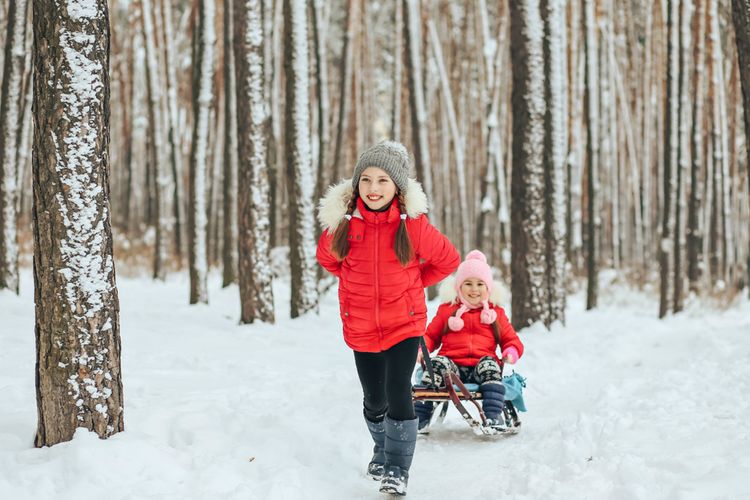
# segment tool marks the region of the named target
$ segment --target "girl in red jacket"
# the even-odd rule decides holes
[[[456,269],[461,259],[450,241],[428,222],[426,196],[417,182],[408,178],[409,157],[404,145],[387,140],[368,149],[359,157],[352,178],[330,188],[320,204],[319,219],[324,230],[318,244],[317,259],[324,268],[339,278],[339,303],[345,343],[354,351],[355,363],[364,394],[364,417],[375,444],[373,457],[367,468],[368,476],[381,481],[380,492],[404,495],[416,440],[418,423],[412,402],[410,378],[419,345],[426,323],[425,287],[436,284]]]
[[[438,355],[431,358],[437,385],[443,385],[442,371],[449,369],[459,374],[462,381],[479,384],[483,399],[483,410],[487,419],[486,425],[499,429],[506,425],[502,416],[505,392],[496,348],[499,340],[503,361],[513,365],[523,353],[523,346],[499,302],[498,286],[493,283],[491,270],[482,251],[475,250],[470,252],[458,268],[455,282],[448,280],[441,286],[441,298],[444,303],[440,306],[434,319],[430,322],[424,338],[429,352],[441,347]],[[414,407],[419,419],[419,432],[426,432],[434,409],[433,403],[417,401]],[[430,374],[426,370],[422,382],[427,385],[430,381]]]

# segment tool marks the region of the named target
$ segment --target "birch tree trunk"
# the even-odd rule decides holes
[[[285,113],[287,181],[289,200],[291,290],[291,317],[295,318],[317,307],[317,291],[314,230],[313,183],[309,134],[308,69],[308,50],[306,13],[304,0],[284,0],[284,64],[286,79],[286,98]]]
[[[732,2],[735,33],[740,72],[740,79],[742,88],[745,132],[745,140],[747,169],[746,180],[748,193],[750,196],[750,0],[733,0]],[[748,283],[750,283],[750,251],[747,258]],[[748,289],[750,292],[750,285]]]
[[[353,59],[352,54],[353,39],[355,27],[355,22],[358,18],[358,0],[346,0],[345,30],[340,71],[339,102],[338,117],[335,144],[332,162],[331,181],[337,181],[341,176],[342,149],[344,141],[344,134],[348,124],[349,107],[352,100],[351,96]],[[318,193],[322,193],[329,180],[325,178],[320,178]],[[288,2],[284,1],[285,10]],[[285,45],[285,55],[287,49]],[[288,46],[288,38],[286,41]]]
[[[326,175],[326,153],[329,142],[329,106],[326,38],[327,27],[324,23],[323,14],[324,7],[322,0],[312,0],[311,5],[313,36],[315,47],[316,87],[318,134],[318,153],[316,175],[316,187],[314,199],[319,199],[322,195],[322,191],[331,181]]]
[[[222,267],[223,271],[222,286],[225,287],[237,281],[238,265],[238,226],[237,222],[238,212],[237,200],[238,192],[238,138],[236,85],[235,52],[233,33],[234,27],[232,11],[234,0],[225,0],[223,16],[224,20],[223,32],[224,52],[224,123],[223,173],[222,196],[223,209],[222,248]],[[261,84],[265,83],[261,73]],[[262,15],[258,21],[262,22]]]
[[[33,4],[34,52],[34,97],[33,110],[35,125],[33,149],[35,329],[37,350],[36,387],[38,422],[35,447],[49,446],[72,438],[77,427],[86,428],[105,438],[124,430],[122,385],[120,367],[119,305],[112,254],[109,201],[109,25],[107,3],[102,0],[86,3],[37,0]]]
[[[267,154],[268,112],[269,106],[265,96],[264,69],[266,63],[262,25],[262,0],[235,0],[235,42],[237,94],[238,112],[237,116],[239,153],[238,196],[239,252],[239,282],[241,313],[240,323],[251,323],[256,319],[270,323],[274,323],[274,301],[272,289],[272,273],[270,263],[270,202],[267,169]]]
[[[27,17],[27,0],[9,0],[5,49],[3,63],[3,73],[0,106],[0,289],[8,289],[19,294],[17,219],[16,207],[18,192],[18,145],[23,119],[24,98],[23,87]]]
[[[599,163],[598,110],[598,75],[596,29],[596,21],[593,0],[582,0],[585,61],[585,113],[587,121],[587,142],[586,146],[587,160],[586,168],[587,176],[587,207],[588,217],[586,233],[587,261],[587,310],[597,307],[598,293],[598,273],[600,218],[598,203],[598,191],[599,187],[598,174]]]
[[[512,260],[512,297],[513,325],[517,330],[538,321],[548,324],[548,291],[546,279],[545,204],[545,179],[544,154],[546,105],[544,98],[544,80],[543,26],[538,0],[510,3],[511,35],[511,61],[513,73],[512,101],[513,115],[513,152],[511,218]]]
[[[206,177],[208,169],[208,140],[213,92],[214,69],[213,62],[215,37],[215,7],[214,0],[198,0],[198,24],[194,32],[196,52],[194,64],[193,91],[193,128],[190,159],[189,193],[190,209],[188,214],[190,285],[190,304],[208,303],[207,286],[207,236]]]

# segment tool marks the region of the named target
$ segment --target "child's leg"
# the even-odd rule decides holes
[[[446,356],[437,355],[431,358],[431,362],[435,377],[435,384],[439,387],[445,386],[442,375],[443,372],[449,370],[456,372],[458,371],[456,364]],[[431,382],[429,370],[425,370],[422,377],[422,383],[428,386]]]
[[[505,388],[502,382],[502,376],[499,364],[497,360],[490,356],[485,356],[479,360],[478,364],[475,366],[473,376],[480,385],[483,401],[483,410],[487,419],[500,420],[504,405],[505,395]]]

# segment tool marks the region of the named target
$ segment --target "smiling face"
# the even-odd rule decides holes
[[[477,278],[468,278],[461,284],[460,291],[462,296],[471,306],[479,306],[483,301],[488,299],[489,293],[487,286],[483,281]]]
[[[388,174],[382,169],[375,167],[368,167],[362,173],[359,180],[358,189],[360,196],[370,210],[378,210],[386,206],[392,201],[396,194],[397,188],[395,184]]]

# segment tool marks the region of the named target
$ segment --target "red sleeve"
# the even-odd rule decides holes
[[[522,356],[524,350],[524,346],[510,322],[502,307],[496,306],[495,309],[497,313],[497,318],[500,328],[501,351],[513,346],[517,350],[519,358]]]
[[[316,257],[321,266],[334,275],[340,278],[341,263],[331,251],[331,247],[332,235],[326,230],[322,233],[317,246]]]
[[[443,304],[439,307],[435,316],[428,326],[424,336],[424,339],[429,352],[432,352],[440,346],[442,342],[442,338],[446,323],[451,313],[451,308],[450,304]]]
[[[419,217],[420,234],[416,248],[416,254],[419,259],[425,261],[420,264],[421,279],[424,287],[433,286],[457,269],[460,262],[460,256],[450,240],[430,224],[426,214]]]

